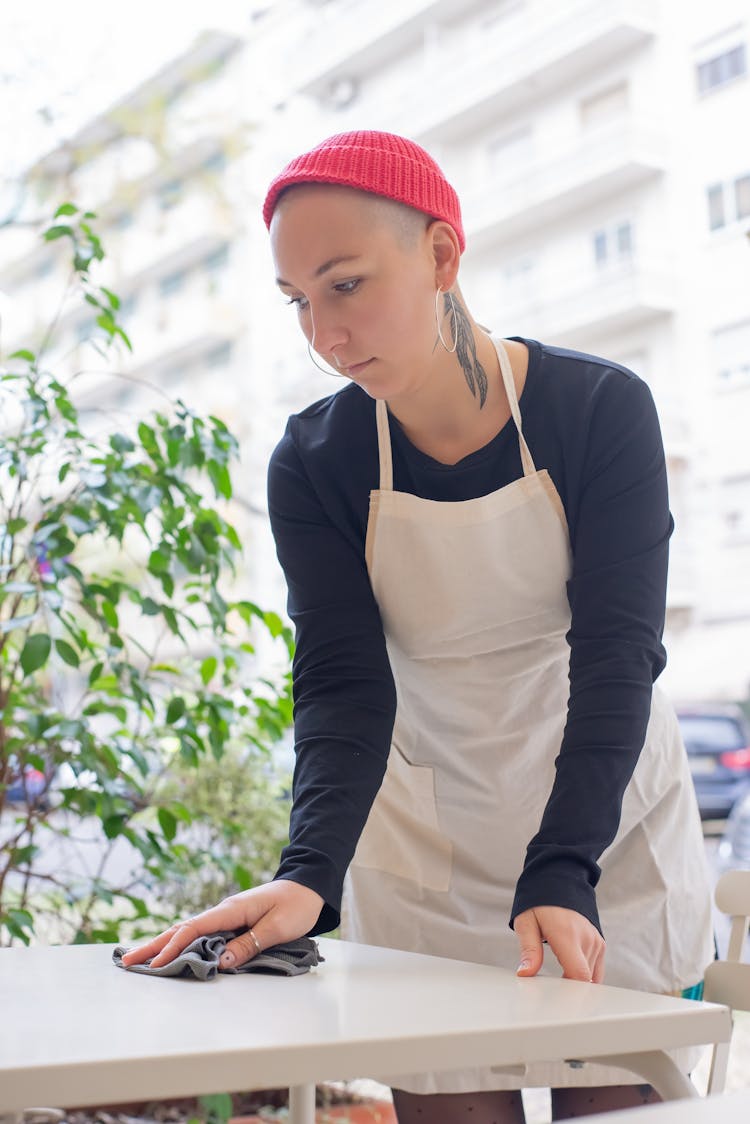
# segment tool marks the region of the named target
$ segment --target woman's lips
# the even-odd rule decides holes
[[[355,377],[367,368],[375,359],[371,358],[363,362],[350,365],[345,365],[343,369],[349,377]]]

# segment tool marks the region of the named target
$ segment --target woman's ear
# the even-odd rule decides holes
[[[428,228],[435,269],[435,276],[436,286],[447,292],[452,288],[457,278],[461,253],[458,236],[452,226],[443,220],[434,220]]]

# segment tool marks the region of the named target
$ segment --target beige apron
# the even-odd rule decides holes
[[[371,811],[346,880],[342,927],[349,940],[516,968],[519,942],[507,924],[528,841],[536,834],[554,779],[554,762],[563,737],[569,692],[569,648],[565,637],[572,621],[565,588],[572,569],[565,510],[547,470],[536,470],[524,436],[511,368],[503,344],[494,340],[520,446],[524,476],[489,495],[461,502],[436,502],[393,490],[390,435],[386,402],[376,403],[381,488],[371,493],[366,552],[369,574],[382,619],[399,702],[385,779]],[[700,981],[712,953],[709,885],[698,813],[675,716],[664,695],[655,688],[645,746],[625,796],[619,834],[603,856],[597,899],[607,943],[606,982],[657,992],[677,992]],[[579,1069],[555,1063],[529,1066],[524,1077],[483,1069],[392,1079],[396,1086],[415,1092],[455,1092],[537,1085],[591,1085],[634,1082],[632,1073],[592,1064]],[[548,949],[544,972],[560,974]]]

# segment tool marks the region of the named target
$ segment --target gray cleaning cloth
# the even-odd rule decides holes
[[[150,968],[151,960],[141,964],[126,966],[122,963],[122,957],[128,950],[126,946],[117,946],[112,953],[113,963],[124,970],[157,976],[194,978],[203,981],[212,979],[219,973],[234,974],[255,972],[291,976],[304,973],[324,960],[315,941],[307,937],[270,947],[241,966],[234,968],[220,968],[219,962],[228,942],[246,930],[222,931],[198,938],[189,945],[172,962],[155,969]]]

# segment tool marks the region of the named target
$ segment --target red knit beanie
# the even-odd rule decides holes
[[[331,136],[306,153],[294,158],[270,184],[263,207],[263,218],[268,228],[280,194],[290,186],[306,183],[326,183],[344,185],[383,196],[408,205],[432,217],[446,221],[456,231],[461,251],[466,247],[458,196],[433,158],[415,142],[394,134],[376,131],[355,131]]]

